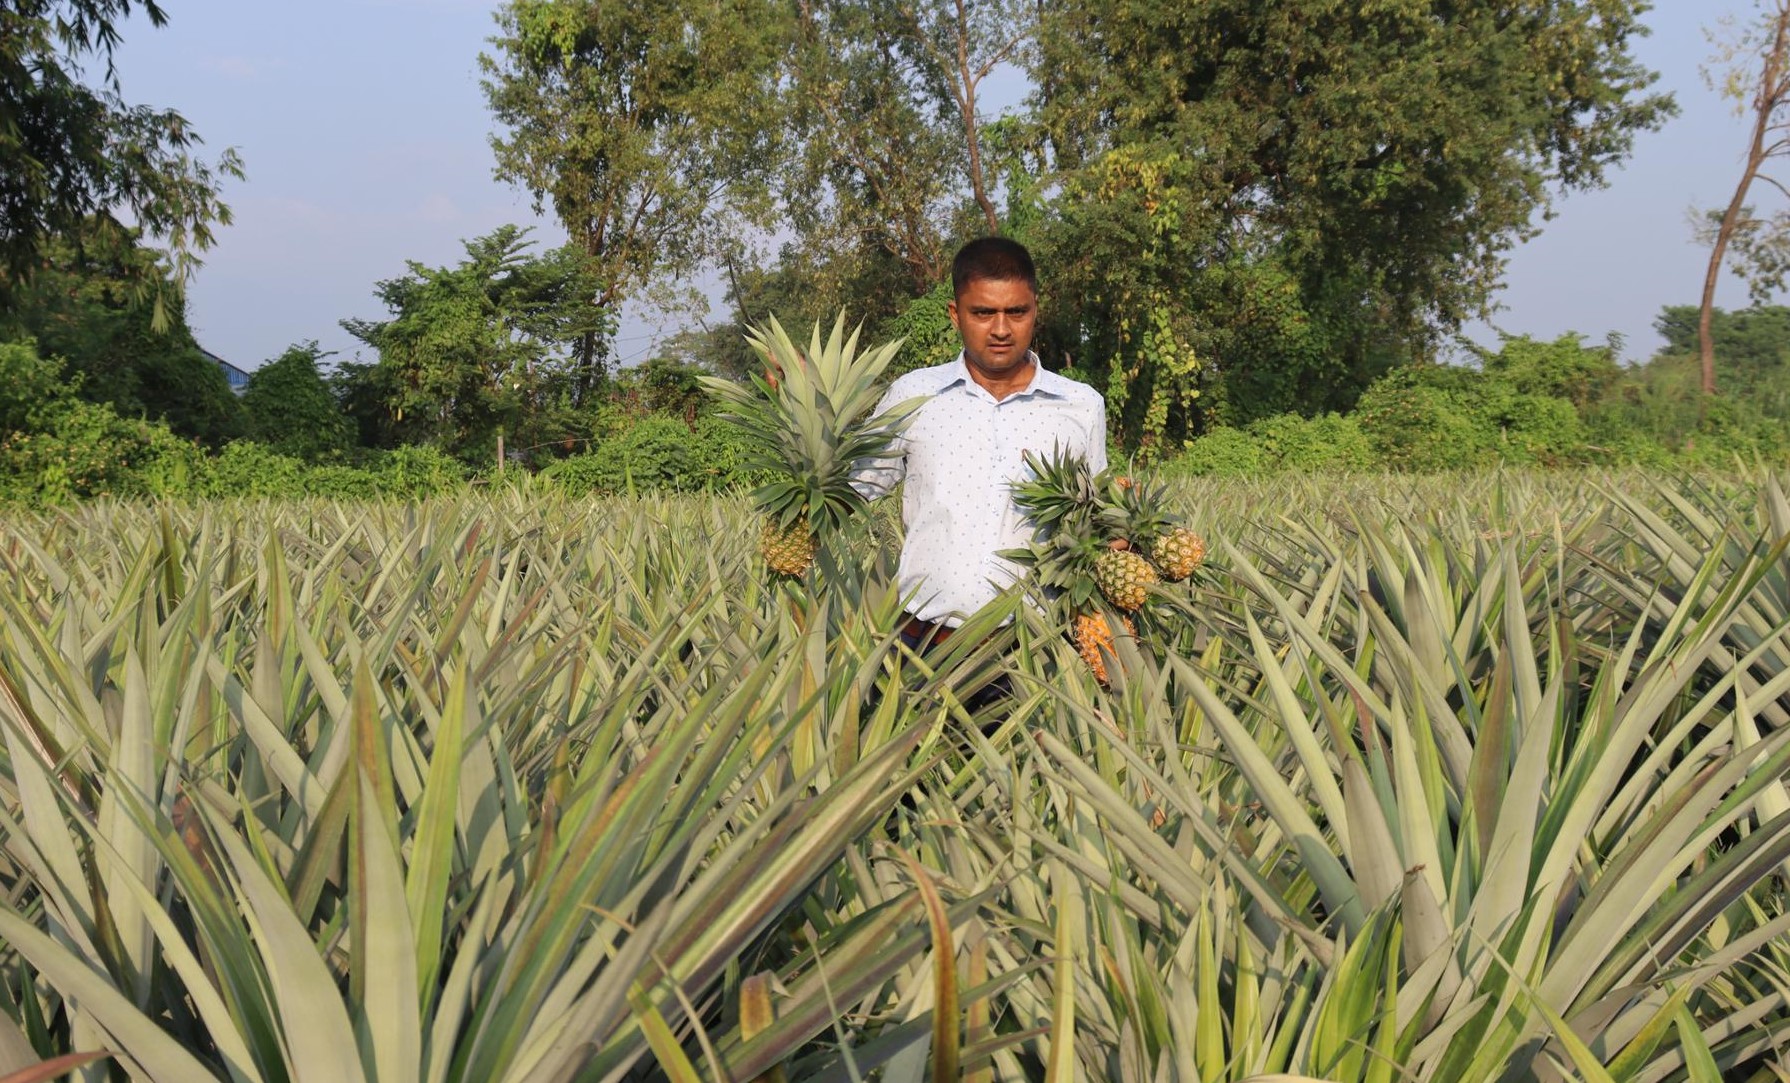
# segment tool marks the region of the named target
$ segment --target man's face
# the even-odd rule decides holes
[[[979,278],[971,280],[948,306],[948,312],[961,337],[966,361],[974,371],[993,377],[1009,375],[1026,366],[1038,309],[1033,288],[1021,279],[1003,280]]]

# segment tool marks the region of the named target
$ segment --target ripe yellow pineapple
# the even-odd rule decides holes
[[[898,342],[858,351],[858,331],[847,336],[842,313],[824,343],[817,323],[806,351],[797,347],[773,317],[765,327],[752,329],[747,337],[766,363],[766,376],[753,376],[752,387],[712,377],[702,383],[724,403],[724,415],[738,424],[747,438],[747,461],[771,478],[753,494],[766,519],[759,539],[766,565],[782,575],[801,576],[812,566],[819,544],[867,504],[850,482],[855,462],[885,455],[920,402],[913,400],[871,417],[880,395],[878,380],[899,349]]]
[[[790,526],[784,527],[775,519],[767,518],[763,524],[760,540],[760,551],[766,563],[771,569],[784,575],[797,576],[804,574],[813,562],[817,548],[815,538],[806,519],[800,519]]]
[[[1104,654],[1114,654],[1115,634],[1105,614],[1096,610],[1076,614],[1072,620],[1072,636],[1078,652],[1102,684],[1110,683]],[[1135,625],[1130,617],[1118,616],[1125,635],[1135,635]]]
[[[1172,526],[1160,534],[1150,549],[1151,558],[1161,572],[1164,581],[1177,582],[1186,578],[1203,563],[1206,552],[1205,542],[1197,533],[1183,526]]]

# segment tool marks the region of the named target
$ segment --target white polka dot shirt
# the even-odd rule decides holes
[[[904,374],[890,386],[877,411],[912,398],[926,396],[889,458],[860,463],[853,484],[870,499],[885,495],[904,480],[902,506],[905,540],[899,563],[898,587],[914,617],[956,626],[963,617],[993,600],[1023,574],[1024,568],[997,555],[998,551],[1030,545],[1035,532],[1014,503],[1011,485],[1027,476],[1022,457],[1028,451],[1046,455],[1058,447],[1082,455],[1095,473],[1107,464],[1104,400],[1097,390],[1037,366],[1030,386],[999,401],[972,379],[960,353],[956,361]]]

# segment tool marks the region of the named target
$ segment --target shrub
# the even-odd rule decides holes
[[[1375,469],[1380,464],[1372,444],[1355,418],[1332,413],[1310,419],[1296,414],[1281,414],[1252,423],[1247,431],[1260,450],[1264,465],[1269,469],[1321,473],[1349,472]]]
[[[72,386],[63,378],[61,361],[40,357],[33,340],[25,340],[0,343],[0,432],[10,433],[40,431],[46,409],[73,396]]]
[[[1585,461],[1608,465],[1635,465],[1652,468],[1667,468],[1673,463],[1673,455],[1657,436],[1619,417],[1596,415],[1587,421]]]
[[[1470,381],[1482,378],[1475,371],[1428,366],[1399,369],[1376,381],[1362,397],[1355,417],[1381,461],[1390,468],[1421,472],[1470,468],[1485,463],[1494,455],[1494,433],[1472,396]]]
[[[1261,473],[1265,464],[1260,445],[1245,431],[1227,427],[1219,427],[1191,441],[1181,455],[1165,463],[1163,469],[1166,475],[1197,476],[1241,476]]]
[[[1584,461],[1587,457],[1588,430],[1572,403],[1562,398],[1523,392],[1502,381],[1482,378],[1477,388],[1478,395],[1468,400],[1480,427],[1494,434],[1496,454],[1506,462],[1560,465]]]
[[[603,481],[608,476],[609,467],[606,461],[600,460],[596,451],[555,461],[540,472],[538,476],[571,496],[580,497],[603,490]]]
[[[1497,354],[1477,350],[1484,374],[1509,385],[1522,394],[1565,400],[1576,409],[1583,409],[1604,395],[1620,378],[1621,370],[1616,361],[1613,345],[1585,346],[1581,335],[1569,333],[1547,343],[1525,336],[1504,336]]]
[[[381,494],[414,498],[457,491],[465,487],[468,479],[467,467],[457,459],[430,445],[404,445],[389,451],[378,453],[370,464],[376,488]]]
[[[230,497],[294,499],[306,495],[306,466],[301,460],[278,452],[264,444],[241,439],[227,445],[210,461],[210,469],[202,490],[207,497]]]
[[[706,487],[705,469],[692,452],[693,435],[689,426],[673,418],[646,416],[619,438],[602,444],[590,454],[562,460],[542,472],[572,496],[594,493],[628,493],[650,489],[689,491]]]
[[[326,464],[307,467],[303,480],[305,494],[335,499],[354,500],[372,499],[381,495],[380,478],[373,472],[364,468],[338,464]]]
[[[747,463],[747,443],[738,426],[731,422],[711,415],[698,417],[695,427],[693,449],[697,471],[702,475],[701,487],[713,491],[725,489],[738,485],[758,485],[764,480],[762,472],[753,470]]]
[[[101,496],[185,495],[203,458],[194,447],[158,423],[120,417],[110,406],[69,397],[53,403],[37,414],[36,431],[13,431],[0,439],[0,474],[4,474],[7,498],[43,505]]]
[[[891,378],[916,369],[945,363],[955,358],[960,350],[960,340],[946,308],[953,300],[951,284],[947,279],[924,296],[911,300],[901,312],[884,323],[876,341],[903,340],[900,351],[887,370]]]

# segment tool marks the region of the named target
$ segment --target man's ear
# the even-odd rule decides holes
[[[961,332],[957,302],[953,299],[947,303],[947,313],[955,329]]]

